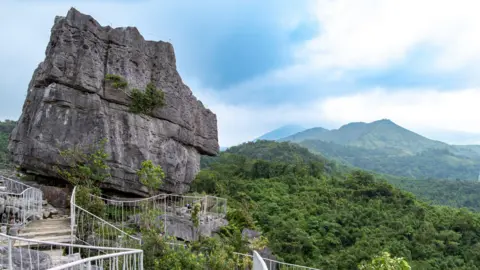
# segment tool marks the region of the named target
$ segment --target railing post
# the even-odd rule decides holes
[[[70,210],[71,228],[71,243],[73,246],[74,242],[74,235],[75,217],[75,195],[76,187],[73,188],[70,203]],[[73,254],[73,249],[71,246],[69,249],[69,254]]]
[[[164,200],[164,237],[168,236],[167,235],[167,198],[165,195]]]
[[[267,266],[266,266],[265,262],[261,256],[259,255],[257,251],[253,251],[253,270],[268,270]]]
[[[11,238],[8,238],[8,256],[9,270],[13,270],[13,242]]]

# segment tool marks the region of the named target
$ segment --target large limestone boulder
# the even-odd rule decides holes
[[[58,149],[66,149],[78,145],[86,147],[104,138],[109,139],[105,149],[111,155],[112,178],[105,183],[105,188],[138,195],[146,195],[146,188],[140,184],[135,174],[143,160],[149,159],[163,167],[167,177],[161,190],[179,193],[186,192],[199,169],[200,155],[217,155],[219,150],[216,115],[195,98],[190,90],[183,82],[177,71],[174,51],[171,43],[146,41],[135,27],[117,28],[103,27],[90,16],[83,14],[72,8],[65,17],[57,17],[51,32],[51,38],[46,50],[46,58],[35,71],[31,80],[21,116],[10,140],[9,149],[15,162],[25,171],[45,177],[56,177],[54,166],[62,163]],[[140,115],[129,112],[130,99],[123,91],[114,88],[104,79],[107,74],[117,74],[126,79],[131,88],[144,89],[150,81],[158,88],[164,90],[166,103],[164,107],[155,109],[151,116]]]

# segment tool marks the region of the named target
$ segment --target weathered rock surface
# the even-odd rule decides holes
[[[183,208],[175,215],[167,214],[166,218],[163,215],[157,216],[158,226],[163,226],[166,219],[167,236],[172,236],[185,241],[193,241],[198,239],[200,235],[206,237],[213,237],[215,233],[219,232],[220,228],[228,225],[228,221],[224,218],[212,215],[201,215],[199,218],[199,224],[198,228],[195,228],[191,219],[191,215],[187,212],[187,208]],[[140,215],[133,215],[129,217],[128,225],[140,225]]]
[[[38,187],[42,192],[43,193],[43,197],[49,204],[55,208],[66,209],[69,205],[70,195],[68,189],[69,188],[61,188],[53,186],[44,186],[42,185]]]
[[[11,136],[9,148],[15,162],[25,171],[30,171],[42,176],[55,177],[54,165],[61,164],[59,149],[71,148],[76,145],[87,146],[95,143],[104,138],[109,139],[105,149],[111,156],[109,162],[112,168],[111,177],[105,184],[104,188],[140,195],[146,195],[146,188],[140,184],[135,174],[142,161],[148,159],[162,166],[167,177],[162,190],[178,193],[186,192],[199,169],[200,154],[215,155],[219,152],[216,115],[206,108],[193,95],[191,91],[183,82],[177,71],[174,51],[171,43],[146,41],[135,27],[117,28],[103,27],[90,16],[71,9],[65,17],[57,17],[51,32],[51,38],[46,50],[46,58],[34,72],[20,119]],[[121,90],[115,89],[104,79],[106,74],[117,74],[126,79],[130,87],[142,89],[150,82],[165,92],[166,106],[154,110],[151,117],[129,113],[130,98]]]
[[[43,252],[31,249],[19,248],[12,248],[13,270],[31,269],[34,270],[44,270],[49,269],[53,266],[52,261],[49,255]],[[8,258],[8,246],[0,246],[0,269],[9,269],[8,266],[9,263]]]

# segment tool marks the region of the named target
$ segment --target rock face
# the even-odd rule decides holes
[[[119,28],[103,27],[90,16],[83,14],[72,8],[65,17],[57,17],[51,32],[51,38],[46,50],[46,58],[34,72],[20,119],[11,136],[9,148],[15,162],[25,171],[48,177],[56,177],[53,166],[62,163],[58,149],[92,145],[105,138],[109,140],[105,149],[110,155],[111,179],[106,182],[104,188],[140,195],[146,195],[146,189],[138,180],[135,173],[143,160],[149,159],[163,167],[167,177],[161,190],[182,194],[186,192],[199,169],[200,155],[217,155],[219,150],[216,115],[206,108],[193,95],[191,91],[183,82],[177,71],[174,51],[171,43],[146,41],[135,27]],[[144,89],[149,82],[165,92],[166,106],[154,110],[151,116],[140,115],[129,112],[130,98],[121,90],[115,89],[104,79],[107,74],[120,75],[128,81],[130,88]]]
[[[44,270],[49,269],[53,266],[52,261],[49,255],[43,252],[31,249],[17,248],[13,248],[12,251],[13,270],[31,269],[34,270]],[[9,269],[8,262],[8,246],[0,246],[0,269]]]
[[[191,216],[187,211],[187,207],[181,209],[174,215],[162,216],[164,215],[157,216],[156,220],[158,221],[157,225],[159,228],[165,224],[162,224],[166,221],[167,236],[172,236],[178,239],[189,242],[191,241],[198,240],[200,235],[204,237],[212,237],[222,229],[220,228],[228,225],[228,221],[224,218],[212,215],[201,215],[199,218],[199,224],[198,228],[195,228],[191,220]],[[128,225],[132,226],[133,225],[140,226],[140,215],[133,215],[128,217]]]

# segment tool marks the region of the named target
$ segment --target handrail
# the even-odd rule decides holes
[[[72,192],[72,193],[70,201],[70,205],[71,217],[70,215],[71,223],[71,243],[73,244],[75,241],[77,239],[85,243],[89,243],[83,239],[79,239],[75,236],[76,230],[75,224],[76,226],[77,209],[82,211],[88,215],[92,217],[103,224],[125,236],[126,237],[138,242],[140,245],[141,243],[141,239],[131,235],[128,233],[122,230],[113,224],[96,215],[85,209],[77,205],[76,202],[75,194],[76,190],[76,186],[75,186]]]
[[[0,244],[4,240],[8,241],[7,251],[8,261],[8,269],[18,269],[15,267],[20,267],[25,270],[28,265],[28,269],[37,269],[39,265],[35,268],[35,263],[40,264],[38,253],[32,255],[31,251],[40,246],[49,246],[52,248],[67,248],[70,250],[69,255],[73,255],[73,248],[77,249],[76,253],[87,250],[89,255],[92,250],[100,251],[108,254],[95,255],[99,253],[93,252],[89,257],[66,263],[57,266],[49,265],[45,265],[51,270],[67,269],[72,266],[86,264],[87,269],[91,269],[91,265],[101,266],[110,263],[128,265],[128,269],[136,269],[143,270],[143,250],[139,249],[112,247],[96,246],[72,244],[30,239],[7,235],[0,233]],[[24,260],[20,259],[20,261],[14,260],[13,261],[14,247],[13,242],[18,241],[29,248],[15,248],[16,249],[15,253],[19,253],[21,258],[23,253]],[[37,250],[37,252],[42,252],[41,250]],[[51,258],[49,264],[52,264]],[[25,261],[30,263],[25,264]],[[104,259],[110,259],[107,261]]]
[[[29,188],[30,188],[32,187],[28,185],[19,181],[6,177],[2,175],[0,175],[0,179],[11,181],[11,182],[15,182],[17,184],[21,184],[19,185],[25,186]]]
[[[134,239],[140,242],[142,240],[140,239],[135,237],[123,231],[114,225],[103,219],[97,216],[81,207],[77,205],[74,207],[76,207],[90,215],[98,219],[103,223],[111,227],[115,230]]]
[[[9,239],[21,241],[26,241],[31,242],[36,244],[51,245],[66,247],[82,248],[86,248],[96,250],[102,250],[121,251],[127,251],[134,250],[131,248],[111,247],[91,246],[82,245],[65,243],[63,243],[37,240],[28,238],[23,238],[0,233],[0,239],[4,238]]]
[[[41,211],[43,199],[43,195],[42,191],[38,189],[18,181],[9,178],[2,175],[0,175],[0,179],[7,190],[1,191],[0,190],[0,194],[10,197],[15,204],[14,206],[20,208],[20,210],[17,217],[20,221],[20,225],[23,226],[28,222],[28,218],[34,215],[37,215],[41,217],[42,211]],[[7,217],[8,220],[11,217]]]
[[[304,270],[320,270],[320,269],[304,266],[293,264],[288,263],[262,257],[262,259],[265,263],[267,265],[267,269],[270,270],[277,269],[276,265],[277,265],[281,266],[278,268],[283,269],[280,267],[284,266],[286,266],[289,268],[287,269]],[[237,252],[233,252],[234,255],[240,256],[244,256],[249,257],[253,259],[255,255],[241,253]]]
[[[131,251],[126,251],[118,253],[114,253],[110,254],[96,256],[83,259],[69,263],[55,267],[48,269],[51,270],[58,270],[65,269],[70,267],[79,265],[87,263],[93,261],[107,259],[134,254],[138,254],[140,255],[139,262],[142,266],[138,268],[142,270],[143,270],[143,251],[141,250],[129,250]]]
[[[253,270],[269,270],[266,265],[264,260],[263,259],[258,253],[257,251],[253,251]]]
[[[111,199],[91,194],[90,193],[90,197],[98,198],[106,202],[110,205],[126,207],[125,206],[131,207],[138,203],[150,202],[153,201],[162,200],[165,205],[164,211],[167,211],[166,204],[169,199],[171,204],[175,200],[182,199],[180,200],[202,201],[202,207],[201,212],[205,215],[209,214],[211,215],[225,217],[227,213],[227,199],[219,197],[207,195],[203,196],[192,196],[173,194],[162,193],[151,197],[138,199],[131,199],[127,198],[119,199]],[[213,207],[214,211],[210,211]]]
[[[106,220],[96,215],[76,204],[76,194],[77,188],[75,185],[70,199],[71,243],[61,243],[28,239],[4,234],[0,233],[0,244],[3,237],[9,241],[9,252],[12,252],[13,246],[11,242],[16,240],[29,243],[43,245],[48,245],[60,247],[69,248],[70,254],[73,254],[73,248],[95,250],[106,252],[111,251],[114,253],[103,254],[82,259],[51,268],[49,270],[59,270],[81,265],[85,263],[88,270],[91,265],[108,265],[113,262],[125,265],[125,261],[130,265],[134,265],[134,269],[138,269],[143,270],[143,250],[136,248],[138,245],[134,244],[129,247],[115,247],[101,246],[89,243],[92,240],[76,238],[76,232],[79,228],[77,222],[77,217],[82,218],[89,217],[94,219],[93,229],[97,225],[101,225],[102,237],[109,234],[109,229],[121,234],[113,234],[114,239],[122,235],[141,244],[141,239],[130,234]],[[209,195],[201,196],[188,196],[172,194],[158,194],[152,197],[147,198],[118,200],[105,198],[90,194],[90,196],[99,198],[104,201],[122,205],[131,203],[135,207],[139,206],[135,204],[153,200],[155,205],[157,199],[164,200],[164,205],[165,217],[167,213],[167,198],[181,198],[189,200],[202,200],[206,201],[205,206],[202,212],[205,213],[209,205],[209,198],[214,199],[212,207],[221,207],[215,210],[226,212],[226,199]],[[34,199],[33,205],[38,204],[40,211],[42,206],[42,194],[40,190],[15,180],[0,175],[0,179],[10,181],[22,189],[22,191],[17,193],[7,192],[0,192],[0,194],[4,194],[12,196],[21,196],[19,199],[23,198],[23,226],[28,215],[32,213],[26,210],[31,208],[31,199]],[[271,259],[263,258],[255,251],[253,255],[234,252],[236,256],[245,256],[257,261],[254,267],[260,265],[262,270],[271,270],[286,267],[290,269],[313,270],[319,270],[319,269],[287,263]],[[31,198],[26,198],[32,190],[34,192],[38,191],[40,195],[40,202],[34,193]],[[90,232],[97,233],[96,229],[92,230],[88,222],[86,232]],[[169,203],[174,202],[173,207],[179,202],[183,205],[186,200],[180,201],[176,200]],[[174,243],[167,243],[176,247],[176,245],[185,247],[185,245]],[[87,245],[75,244],[76,239]],[[9,261],[11,266],[12,258],[12,254],[10,253]],[[107,230],[105,232],[104,225]],[[109,243],[108,238],[106,242]],[[109,261],[102,261],[108,259]]]

